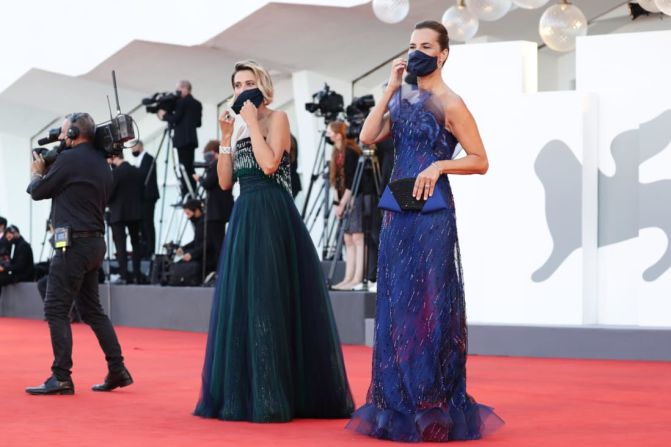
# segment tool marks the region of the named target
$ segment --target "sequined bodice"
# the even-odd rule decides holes
[[[440,105],[437,101],[429,92],[405,86],[393,96],[390,104],[392,135],[395,147],[394,166],[392,176],[392,180],[417,176],[421,171],[437,160],[452,159],[458,141],[444,126],[444,116]]]
[[[251,137],[245,137],[237,141],[234,154],[234,171],[237,178],[248,176],[260,176],[268,178],[284,188],[291,194],[291,185],[290,162],[288,153],[284,153],[277,171],[269,176],[264,173],[258,164],[252,150]]]

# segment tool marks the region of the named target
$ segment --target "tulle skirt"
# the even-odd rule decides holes
[[[212,309],[200,395],[194,414],[202,417],[259,422],[284,422],[296,418],[348,418],[354,409],[326,284],[315,248],[289,193],[271,179],[257,175],[240,177],[241,194],[234,206],[221,255]]]

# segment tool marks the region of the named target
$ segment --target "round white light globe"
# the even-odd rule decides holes
[[[479,27],[479,20],[467,7],[455,5],[447,9],[443,15],[441,21],[447,30],[450,40],[454,40],[462,42],[468,41],[475,36]]]
[[[407,17],[409,10],[409,0],[373,0],[372,5],[375,16],[383,22],[391,24],[399,23],[400,22]]]
[[[539,24],[539,33],[543,41],[547,46],[556,51],[565,52],[572,51],[575,47],[576,37],[587,35],[587,21],[581,10],[575,6],[570,4],[558,4],[550,7],[545,11],[541,17]]]

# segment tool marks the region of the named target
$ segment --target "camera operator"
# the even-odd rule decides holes
[[[140,230],[142,222],[142,209],[144,185],[140,170],[126,162],[122,153],[117,153],[107,160],[112,166],[113,183],[110,194],[108,206],[110,211],[110,223],[116,251],[116,256],[119,266],[120,278],[116,284],[142,283],[143,279],[140,270],[142,251],[140,244]],[[128,275],[128,258],[126,241],[127,239],[126,228],[131,239],[132,251],[133,273],[134,279]]]
[[[26,392],[37,395],[74,394],[74,385],[71,378],[72,358],[72,335],[68,314],[74,299],[84,321],[92,328],[106,357],[109,372],[102,384],[93,386],[93,391],[110,391],[118,387],[130,385],[133,381],[124,363],[120,345],[110,320],[104,312],[99,299],[98,274],[106,249],[104,238],[104,224],[103,215],[113,181],[111,171],[105,160],[105,153],[94,146],[95,124],[91,116],[85,113],[70,114],[64,121],[59,138],[66,147],[47,170],[44,158],[33,153],[32,180],[27,190],[34,200],[52,199],[52,221],[55,229],[56,251],[50,265],[45,306],[45,315],[49,324],[54,360],[51,368],[52,376],[39,386],[27,388]]]
[[[33,253],[30,244],[22,238],[19,229],[15,226],[11,224],[4,232],[4,236],[10,247],[10,257],[9,261],[0,262],[0,293],[2,286],[25,281],[32,281],[34,278]]]
[[[144,151],[143,141],[137,140],[134,146],[131,148],[133,157],[136,159],[134,165],[139,168],[143,182],[143,206],[141,232],[141,243],[144,248],[142,255],[147,259],[151,259],[155,249],[155,230],[154,219],[156,203],[160,197],[158,187],[156,169],[153,156]]]
[[[174,112],[170,113],[161,109],[157,111],[159,119],[169,122],[174,131],[173,140],[173,144],[177,149],[180,164],[184,165],[187,174],[185,179],[182,175],[181,193],[183,199],[189,190],[185,182],[190,181],[194,192],[196,187],[193,177],[195,172],[194,167],[194,152],[198,145],[197,133],[196,129],[201,126],[202,110],[202,106],[200,102],[194,98],[191,94],[192,87],[190,81],[182,80],[177,85],[177,89],[180,93],[180,97],[177,101]]]
[[[218,257],[222,247],[225,236],[225,229],[230,217],[234,201],[231,189],[223,190],[220,188],[217,170],[217,162],[219,155],[219,140],[210,140],[203,150],[205,159],[208,165],[204,174],[200,181],[207,194],[205,218],[207,222],[206,240],[207,248],[207,254],[206,271],[208,272],[216,270]]]

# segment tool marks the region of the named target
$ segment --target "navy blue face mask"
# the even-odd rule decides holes
[[[239,114],[245,102],[249,99],[257,108],[263,103],[264,99],[263,94],[260,89],[254,88],[243,92],[238,96],[232,106],[232,110],[237,114]]]
[[[430,56],[419,50],[415,50],[410,53],[408,57],[407,72],[420,77],[426,76],[434,72],[438,67],[438,58],[435,56]]]

